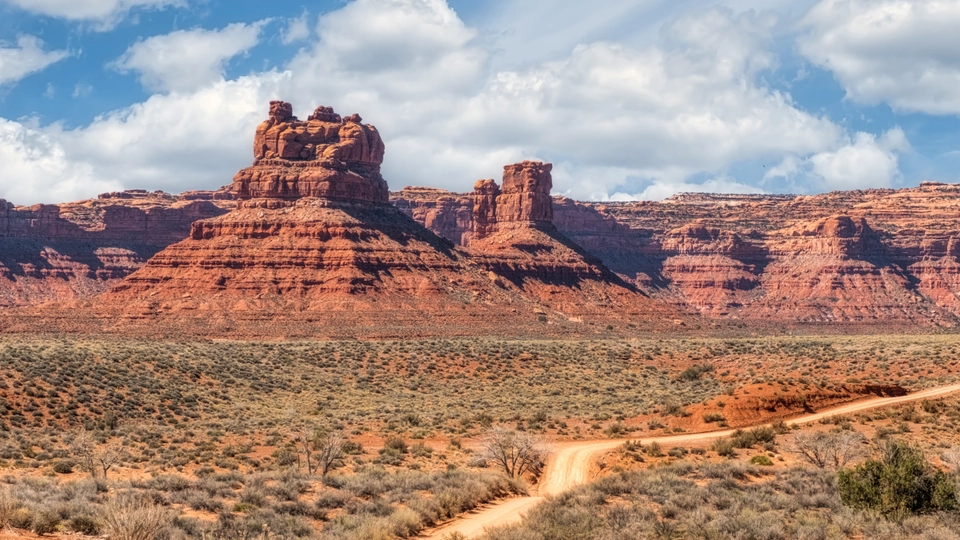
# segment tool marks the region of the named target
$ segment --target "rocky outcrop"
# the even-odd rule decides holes
[[[379,171],[384,157],[384,144],[375,127],[363,124],[358,114],[342,118],[329,107],[320,107],[304,122],[293,116],[292,104],[276,101],[271,103],[269,118],[256,129],[254,147],[254,165],[239,172],[234,179],[233,190],[239,199],[245,200],[261,198],[291,200],[307,197],[372,204],[386,204],[389,200],[388,188]]]
[[[552,181],[552,165],[539,162],[524,161],[513,165],[506,166],[503,177],[502,194],[497,197],[497,224],[500,229],[516,226],[528,226],[553,225],[553,202],[551,197]]]
[[[441,189],[422,187],[406,187],[396,196],[391,199],[394,205],[405,214],[409,216],[432,231],[460,245],[466,245],[471,237],[474,220],[473,215],[473,202],[470,196],[454,193]]]

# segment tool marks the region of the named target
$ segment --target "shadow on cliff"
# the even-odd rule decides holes
[[[134,245],[114,242],[65,241],[61,240],[44,242],[36,240],[13,238],[0,239],[0,263],[9,270],[8,278],[25,277],[50,278],[49,272],[64,268],[63,264],[54,265],[48,256],[53,254],[67,262],[83,267],[88,277],[94,278],[98,272],[105,270],[107,266],[97,253],[100,249],[120,249],[130,252],[129,258],[141,262],[147,261],[162,249],[155,246]],[[55,276],[66,279],[70,276]]]
[[[436,234],[391,205],[378,208],[364,208],[348,206],[341,208],[345,213],[369,227],[376,230],[402,246],[408,246],[411,241],[423,242],[450,259],[456,259],[455,244],[451,241]]]
[[[594,255],[572,240],[555,227],[545,227],[537,229],[547,236],[551,241],[572,251],[582,258],[583,262],[595,268],[598,272],[583,273],[571,268],[566,271],[549,271],[542,267],[540,271],[534,273],[524,272],[518,273],[510,269],[505,268],[496,273],[503,276],[516,286],[522,288],[525,278],[534,277],[545,284],[570,287],[580,289],[583,282],[590,281],[600,282],[623,288],[633,293],[645,296],[648,295],[633,284],[628,282],[608,267],[601,258]],[[529,255],[534,259],[554,250],[555,245],[536,243],[517,243],[512,246]]]

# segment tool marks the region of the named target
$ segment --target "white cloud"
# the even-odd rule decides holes
[[[156,85],[173,92],[155,95],[141,104],[103,116],[86,127],[67,131],[55,125],[36,129],[61,146],[65,160],[88,166],[96,179],[129,187],[170,190],[209,189],[228,183],[237,169],[250,164],[253,127],[266,116],[267,101],[278,98],[293,102],[301,118],[318,105],[333,105],[342,115],[357,112],[380,129],[388,145],[384,174],[394,190],[407,185],[427,185],[469,191],[477,178],[499,177],[504,164],[531,157],[555,161],[555,191],[579,198],[659,198],[681,191],[756,191],[761,188],[729,178],[729,169],[742,162],[776,162],[794,155],[814,182],[835,182],[856,159],[879,159],[877,182],[896,176],[898,144],[892,135],[878,139],[847,138],[845,130],[828,119],[799,109],[788,94],[769,89],[761,79],[778,61],[768,50],[775,20],[771,15],[711,9],[666,24],[657,44],[639,47],[609,42],[589,43],[568,52],[565,58],[520,69],[498,70],[491,67],[491,54],[444,0],[357,0],[319,18],[315,43],[300,50],[282,72],[267,72],[224,81],[222,67],[226,53],[203,56],[201,78],[138,61],[135,68],[156,78]],[[56,174],[37,181],[57,186]]]
[[[220,30],[207,30],[200,28],[151,37],[134,44],[110,66],[122,72],[137,71],[142,85],[151,90],[186,92],[198,90],[223,78],[228,60],[251,49],[257,44],[264,21],[251,24],[232,24]]]
[[[98,179],[90,165],[78,162],[68,156],[61,142],[47,130],[6,120],[0,118],[0,164],[0,197],[12,202],[67,201],[90,196],[91,192],[116,190],[122,186],[121,180],[107,181]]]
[[[613,201],[661,200],[680,193],[701,192],[731,194],[756,194],[765,193],[762,189],[739,182],[729,177],[721,177],[707,180],[701,183],[659,181],[649,186],[639,193],[615,193],[608,198]]]
[[[45,51],[41,40],[33,36],[22,36],[18,38],[17,47],[3,47],[0,42],[0,86],[15,83],[31,74],[42,70],[50,65],[60,61],[68,56],[67,51]]]
[[[288,45],[296,42],[308,40],[311,34],[308,22],[309,16],[306,11],[299,17],[290,19],[286,28],[281,33],[281,39],[282,43]]]
[[[908,112],[923,112],[933,114],[960,114],[960,31],[960,3],[955,0],[823,0],[808,12],[802,23],[807,32],[799,40],[801,53],[818,65],[831,71],[852,99],[869,104],[888,103],[896,109]]]
[[[789,97],[757,84],[757,74],[776,62],[764,48],[774,21],[769,15],[734,15],[718,9],[679,20],[665,29],[666,44],[639,49],[603,42],[579,47],[563,61],[546,63],[529,69],[489,73],[489,55],[475,44],[473,31],[465,27],[442,1],[357,1],[320,20],[321,41],[290,64],[297,89],[292,95],[311,101],[318,95],[348,111],[358,110],[378,125],[388,140],[387,178],[395,185],[428,183],[454,189],[467,189],[477,177],[497,176],[499,168],[489,167],[491,159],[559,156],[571,172],[566,178],[557,175],[557,190],[581,197],[604,196],[604,191],[623,184],[627,176],[675,182],[700,171],[719,171],[740,160],[794,153],[813,153],[833,148],[842,138],[842,130],[829,120],[796,109]],[[575,171],[588,169],[617,171],[586,183]],[[450,170],[451,156],[458,156],[459,170]],[[392,36],[419,36],[411,44]],[[405,147],[401,157],[393,154],[398,143]],[[405,151],[414,140],[418,155]]]
[[[770,169],[764,177],[764,184],[775,186],[777,191],[795,191],[806,192],[893,187],[902,177],[899,167],[899,156],[912,148],[902,128],[894,127],[878,137],[870,133],[858,132],[835,149],[814,154],[804,158],[793,155],[786,156],[780,164]]]
[[[900,153],[909,150],[910,146],[903,131],[899,128],[893,128],[879,137],[859,131],[848,144],[834,151],[820,153],[811,157],[812,173],[822,179],[821,190],[833,190],[860,189],[883,187],[892,187],[900,177],[898,158]]]
[[[90,21],[99,23],[98,29],[105,30],[109,29],[127,13],[135,8],[146,9],[159,9],[172,6],[186,6],[186,0],[0,0],[0,2],[16,6],[22,9],[33,13],[77,21]]]

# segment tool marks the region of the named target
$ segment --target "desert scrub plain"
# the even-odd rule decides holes
[[[960,336],[868,336],[864,337],[557,341],[437,340],[389,342],[130,342],[110,340],[3,338],[0,353],[0,525],[46,533],[112,534],[115,538],[135,538],[110,526],[152,519],[168,538],[402,538],[490,500],[525,493],[532,478],[508,479],[478,455],[477,442],[494,424],[553,440],[642,437],[736,425],[731,411],[739,400],[759,403],[758,413],[787,416],[819,403],[812,397],[829,394],[840,400],[859,397],[843,389],[861,385],[899,385],[914,390],[956,381]],[[822,429],[857,429],[870,438],[894,436],[915,439],[935,460],[942,446],[956,444],[957,403],[943,400],[932,413],[928,404],[836,420]],[[627,452],[598,464],[598,473],[610,474],[682,462],[698,470],[716,460],[729,464],[767,455],[777,473],[801,460],[783,447],[793,436],[788,432],[775,441],[757,441],[745,449],[688,448]],[[305,470],[304,432],[312,442],[337,432],[348,442],[325,478]],[[78,451],[77,437],[93,439],[93,451]],[[102,469],[94,480],[85,465],[92,457]],[[748,475],[751,485],[765,478]]]

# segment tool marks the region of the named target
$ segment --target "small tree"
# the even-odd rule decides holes
[[[483,457],[498,464],[509,476],[516,478],[529,472],[538,478],[541,474],[550,450],[549,446],[540,438],[524,431],[519,433],[498,427],[489,430],[483,441]]]
[[[347,441],[340,432],[325,433],[305,424],[293,432],[293,438],[299,451],[304,454],[308,474],[315,474],[319,471],[324,478],[337,462],[343,458],[345,454],[344,448]]]
[[[346,441],[340,432],[332,432],[323,437],[316,438],[313,442],[314,448],[316,451],[316,469],[312,472],[320,471],[322,477],[326,477],[329,472],[335,465],[340,460],[344,457],[345,453],[344,449]]]
[[[122,448],[119,444],[111,442],[104,445],[98,445],[93,435],[84,429],[80,429],[73,437],[70,447],[72,453],[79,462],[82,469],[90,473],[92,478],[96,478],[101,472],[105,480],[109,470],[112,466],[121,461],[123,454]]]
[[[908,515],[957,509],[956,488],[943,472],[936,469],[926,461],[921,451],[905,443],[893,441],[882,442],[880,460],[869,460],[853,469],[841,470],[838,474],[838,487],[842,503],[853,508],[874,510],[891,519],[901,520]]]

